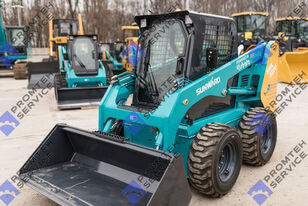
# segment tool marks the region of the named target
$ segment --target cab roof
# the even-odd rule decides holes
[[[248,11],[246,12],[236,13],[232,14],[232,17],[238,16],[253,15],[259,15],[266,16],[270,15],[266,12],[256,12]]]
[[[121,26],[121,30],[139,30],[139,27],[137,26]]]
[[[296,20],[304,20],[308,21],[308,18],[304,17],[283,17],[285,18],[281,18],[275,19],[276,22],[279,21]]]

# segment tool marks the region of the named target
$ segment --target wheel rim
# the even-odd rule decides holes
[[[220,155],[219,159],[218,168],[219,178],[224,182],[228,181],[232,175],[233,174],[236,162],[236,147],[234,144],[230,143],[228,143],[223,149]]]
[[[273,128],[267,124],[266,129],[261,138],[261,151],[264,155],[265,154],[269,152],[272,145],[273,133]]]

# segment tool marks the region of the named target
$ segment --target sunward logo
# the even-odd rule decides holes
[[[263,204],[266,199],[273,193],[270,188],[266,186],[263,182],[264,181],[259,180],[248,192],[248,193],[259,205]]]
[[[137,182],[133,180],[121,193],[126,199],[134,205],[146,194],[146,191],[142,189],[142,188]]]
[[[20,193],[7,179],[0,187],[0,200],[7,205],[8,205],[14,200],[16,196],[20,194]]]
[[[266,132],[267,128],[265,125],[271,126],[272,124],[272,123],[263,113],[263,112],[259,111],[261,112],[258,112],[248,124],[251,126],[254,126],[254,128],[253,128],[256,133],[260,136],[261,136]],[[263,123],[261,124],[254,125],[257,123],[259,122]]]
[[[20,124],[10,112],[6,111],[0,118],[0,130],[7,136],[9,136],[12,131]]]
[[[132,135],[136,135],[142,128],[145,124],[145,122],[136,112],[132,112],[122,123],[123,127],[124,125]]]

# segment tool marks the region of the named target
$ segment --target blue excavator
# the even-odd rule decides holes
[[[30,51],[28,29],[24,26],[4,26],[2,20],[2,12],[0,12],[0,76],[6,77],[7,76],[14,76],[15,79],[27,79],[27,73],[26,66],[27,62],[25,61],[28,57]],[[2,4],[0,4],[0,9],[1,11]]]

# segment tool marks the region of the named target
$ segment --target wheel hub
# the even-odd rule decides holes
[[[229,179],[234,171],[236,159],[236,149],[234,144],[230,143],[228,143],[222,150],[219,158],[218,167],[219,178],[223,181],[225,182],[225,181],[229,180]]]

